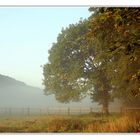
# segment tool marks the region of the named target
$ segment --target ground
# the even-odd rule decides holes
[[[24,117],[0,117],[0,132],[6,132],[25,133],[34,133],[32,132],[39,133],[87,133],[110,132],[110,133],[114,132],[115,133],[119,132],[126,133],[135,133],[139,131],[140,129],[140,119],[139,115],[133,115],[111,114],[108,116],[100,114],[86,114],[84,115],[56,115],[32,116]]]

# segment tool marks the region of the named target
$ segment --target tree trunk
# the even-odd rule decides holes
[[[102,106],[102,113],[106,115],[110,114],[109,113],[108,105],[109,107],[108,97],[104,97],[104,100]]]

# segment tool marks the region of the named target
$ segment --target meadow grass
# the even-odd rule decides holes
[[[99,114],[88,114],[84,115],[52,115],[40,116],[20,117],[0,118],[0,132],[25,133],[78,133],[109,133],[134,133],[138,130],[140,129],[140,116],[139,114],[135,115],[130,114],[124,115],[116,114],[112,114],[108,116],[103,115]]]

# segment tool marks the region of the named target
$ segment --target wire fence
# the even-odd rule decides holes
[[[8,107],[10,108],[0,108],[0,116],[9,116],[7,117],[14,116],[27,116],[44,115],[77,115],[93,113],[102,113],[102,109],[101,107],[97,108],[89,107],[54,107],[38,108],[29,108],[31,107],[25,108],[14,108]],[[118,108],[109,108],[110,113],[111,112],[120,113],[126,112],[125,113],[127,112],[126,109]]]
[[[122,108],[122,110],[123,114],[128,115],[135,115],[133,116],[138,115],[140,116],[140,108],[133,108],[135,107],[131,108],[125,107],[127,108]]]

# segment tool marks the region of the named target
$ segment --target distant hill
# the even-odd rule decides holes
[[[16,80],[13,78],[6,76],[0,74],[0,107],[36,107],[40,107],[44,108],[49,106],[51,107],[55,106],[54,107],[58,106],[57,107],[71,106],[84,107],[93,106],[89,98],[87,98],[80,102],[67,104],[63,104],[56,101],[53,95],[49,95],[49,96],[44,95],[43,90],[39,88],[30,86],[26,84],[23,82]]]
[[[0,74],[0,87],[7,86],[18,85],[25,86],[26,84],[24,82],[18,81],[8,76],[5,76]]]

